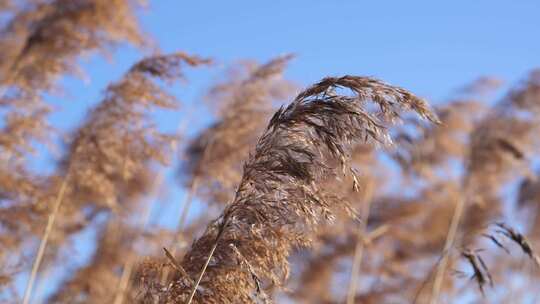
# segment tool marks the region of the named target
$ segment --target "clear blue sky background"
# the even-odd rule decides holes
[[[224,63],[240,58],[250,57],[264,60],[281,53],[294,52],[299,56],[288,72],[291,77],[305,83],[311,83],[328,74],[338,75],[347,73],[377,76],[390,82],[399,84],[427,97],[440,98],[457,86],[482,74],[495,74],[513,80],[532,67],[540,64],[540,42],[538,38],[540,27],[540,2],[536,1],[354,1],[278,1],[155,1],[148,14],[143,19],[147,29],[156,36],[164,50],[184,49],[194,53],[212,56]]]
[[[148,9],[140,14],[144,30],[154,38],[163,52],[182,51],[212,58],[218,63],[217,67],[188,74],[190,85],[174,89],[178,96],[187,103],[199,103],[198,98],[213,79],[220,75],[220,69],[238,60],[247,58],[265,61],[278,55],[291,52],[297,55],[287,71],[286,76],[302,85],[307,85],[325,76],[349,74],[374,76],[406,88],[434,102],[446,99],[457,88],[481,75],[492,75],[501,78],[510,84],[522,78],[528,70],[540,66],[540,0],[498,1],[477,0],[431,1],[221,1],[189,1],[157,0],[151,2]],[[142,54],[131,48],[123,47],[114,54],[112,62],[92,57],[83,61],[88,81],[70,78],[62,80],[67,90],[64,97],[51,99],[60,109],[52,118],[54,124],[60,128],[72,128],[80,124],[86,110],[98,101],[107,83],[120,77]],[[174,130],[179,120],[186,118],[181,113],[159,114],[160,125],[165,129]],[[179,201],[184,194],[181,189],[174,189],[161,199]],[[179,209],[178,203],[170,212],[159,212],[171,217],[169,222],[174,223]],[[80,248],[82,262],[92,250],[83,243]],[[195,133],[201,123],[190,124],[189,134]],[[46,169],[43,158],[38,158],[35,165]],[[201,112],[202,121],[211,119]]]

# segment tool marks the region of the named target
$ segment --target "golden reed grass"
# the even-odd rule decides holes
[[[183,149],[175,153],[176,135],[161,132],[152,111],[177,109],[177,99],[166,90],[167,84],[183,78],[183,66],[205,65],[209,61],[182,53],[148,56],[106,88],[102,102],[88,110],[88,116],[74,130],[55,130],[48,118],[56,109],[47,102],[63,90],[60,80],[67,75],[83,75],[80,60],[89,54],[112,57],[118,45],[129,43],[144,50],[154,45],[138,25],[136,9],[145,3],[125,0],[50,0],[46,1],[0,1],[1,26],[0,35],[0,107],[4,120],[0,135],[0,302],[31,302],[35,281],[46,281],[60,269],[66,276],[44,301],[48,303],[102,303],[107,302],[154,303],[265,303],[286,300],[302,303],[397,303],[459,301],[464,293],[478,302],[524,301],[539,279],[535,266],[523,272],[523,260],[516,259],[516,248],[529,263],[537,264],[540,237],[538,155],[539,71],[533,71],[492,107],[485,102],[502,81],[485,76],[458,90],[453,98],[434,108],[441,122],[437,125],[425,102],[406,91],[370,78],[349,76],[327,78],[293,97],[297,87],[282,75],[293,56],[279,56],[261,65],[245,60],[204,92],[200,103],[194,103],[186,112],[205,107],[214,121],[182,138]],[[147,224],[147,216],[167,187],[155,188],[156,178],[173,171],[182,178],[178,186],[189,192],[175,229]],[[87,264],[72,268],[70,255],[82,231],[96,232],[95,247]],[[32,164],[44,146],[60,159],[49,173],[37,172]],[[25,295],[20,295],[14,283],[27,274],[30,278]],[[187,221],[192,206],[203,212],[195,219]],[[395,145],[377,149],[378,144],[390,142],[391,137]],[[173,167],[175,157],[182,159],[180,168]],[[508,188],[516,188],[516,198],[510,197]],[[289,106],[278,108],[286,100],[294,100]],[[512,288],[505,296],[500,296],[502,288]]]

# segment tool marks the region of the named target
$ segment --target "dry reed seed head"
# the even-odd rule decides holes
[[[159,55],[145,58],[134,65],[120,81],[109,86],[105,94],[105,100],[91,112],[86,121],[76,134],[70,148],[70,153],[65,160],[65,170],[70,172],[70,185],[75,191],[69,195],[71,205],[63,209],[78,211],[84,206],[99,209],[115,209],[118,219],[109,220],[113,228],[104,231],[97,250],[94,260],[76,273],[59,293],[55,297],[67,303],[82,297],[85,302],[99,303],[105,299],[114,299],[119,276],[116,270],[121,268],[125,262],[125,254],[133,254],[131,249],[134,235],[140,233],[138,228],[125,225],[118,227],[123,217],[132,213],[134,209],[125,203],[134,204],[134,198],[144,193],[152,184],[154,162],[165,164],[170,153],[167,149],[174,137],[158,131],[148,114],[153,108],[176,108],[176,100],[151,78],[169,81],[184,76],[180,68],[184,63],[191,66],[210,63],[207,60],[189,56],[183,53],[174,53],[169,55]],[[135,300],[134,289],[127,294],[130,302]],[[149,279],[147,271],[141,278]],[[164,239],[153,235],[156,240]],[[149,244],[145,242],[147,250]]]
[[[255,145],[258,137],[264,129],[265,123],[270,116],[274,103],[291,94],[293,85],[282,76],[287,63],[291,60],[292,56],[282,56],[272,60],[261,66],[254,67],[245,74],[219,84],[210,89],[210,93],[205,98],[207,102],[212,104],[213,108],[219,108],[217,122],[201,133],[191,142],[186,151],[185,169],[188,173],[188,184],[198,182],[198,194],[211,202],[223,204],[231,200],[234,188],[240,183],[242,163],[248,156],[249,152]]]
[[[24,90],[29,89],[49,90],[55,78],[61,74],[77,72],[75,62],[78,56],[84,51],[106,50],[119,42],[126,41],[140,46],[144,44],[144,39],[138,27],[134,12],[137,1],[121,0],[106,1],[102,0],[58,0],[47,3],[39,3],[15,17],[9,27],[10,29],[24,28],[16,32],[8,31],[5,35],[8,39],[15,40],[17,44],[15,48],[19,52],[10,60],[12,64],[8,71],[9,84],[18,86]]]
[[[184,78],[183,64],[193,67],[203,65],[207,65],[213,63],[210,59],[189,55],[183,52],[177,52],[167,55],[158,55],[146,58],[140,61],[130,69],[130,73],[144,73],[156,78],[167,81],[173,81]]]
[[[319,95],[331,94],[334,89],[343,88],[349,89],[355,93],[360,100],[371,100],[379,106],[380,116],[391,121],[399,118],[399,113],[404,110],[412,110],[422,117],[435,123],[440,122],[437,116],[429,107],[426,101],[401,88],[387,85],[379,80],[372,78],[366,77],[345,76],[340,78],[330,77],[326,78],[302,92],[297,96],[296,100],[300,100]]]
[[[5,150],[1,153],[7,154],[6,159],[20,161],[30,153],[37,142],[49,144],[51,129],[46,120],[46,116],[51,109],[41,100],[41,94],[52,91],[56,79],[62,75],[77,72],[76,62],[84,52],[110,49],[119,42],[126,41],[136,44],[142,44],[142,38],[133,11],[136,2],[117,0],[112,1],[94,0],[56,1],[37,1],[20,6],[0,33],[0,45],[3,51],[0,55],[0,105],[7,112],[4,117],[9,123],[2,130],[0,143]]]
[[[283,74],[290,61],[295,57],[292,55],[283,55],[275,58],[262,65],[254,63],[248,66],[243,65],[240,71],[237,66],[233,66],[234,71],[229,71],[229,76],[224,82],[218,83],[211,88],[208,94],[205,98],[206,103],[210,104],[216,115],[222,119],[226,119],[230,116],[237,116],[239,112],[244,110],[251,111],[271,111],[274,102],[283,100],[290,97],[295,87],[290,81],[283,78]]]
[[[86,122],[76,135],[70,148],[71,154],[65,161],[67,167],[73,167],[72,179],[79,192],[90,196],[94,202],[102,202],[109,207],[114,206],[118,200],[117,195],[121,193],[129,197],[145,191],[152,176],[151,164],[156,162],[166,164],[169,152],[167,148],[175,137],[159,131],[149,116],[149,112],[156,108],[172,109],[177,105],[174,97],[168,94],[158,84],[154,83],[150,77],[172,80],[174,76],[182,76],[178,69],[184,60],[188,59],[190,64],[202,64],[207,62],[179,53],[146,58],[134,65],[122,80],[109,86],[102,103],[91,112]]]
[[[226,207],[221,217],[208,228],[201,238],[196,241],[184,258],[182,265],[191,276],[195,277],[200,272],[208,257],[211,248],[217,246],[205,274],[196,292],[194,301],[198,303],[219,303],[256,302],[257,283],[253,280],[252,272],[237,263],[237,253],[231,248],[230,243],[245,257],[258,277],[275,285],[281,285],[288,273],[288,257],[292,248],[309,244],[312,233],[316,231],[321,223],[332,220],[334,209],[348,208],[344,202],[331,193],[327,193],[318,187],[319,182],[335,176],[338,168],[329,166],[334,159],[343,166],[348,162],[350,146],[365,140],[387,141],[388,135],[383,123],[398,117],[399,111],[413,109],[426,118],[436,121],[436,116],[430,112],[425,102],[404,90],[370,78],[349,76],[338,78],[327,78],[303,92],[287,107],[283,107],[275,113],[252,154],[244,166],[244,173],[234,201]],[[165,301],[185,302],[193,286],[180,280],[167,291]],[[355,94],[351,96],[329,94],[329,89],[339,86],[351,89]],[[380,111],[372,114],[364,110],[365,105],[371,99],[378,104]],[[235,276],[234,284],[226,279]]]

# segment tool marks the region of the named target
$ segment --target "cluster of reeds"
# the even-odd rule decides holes
[[[128,42],[139,45],[144,42],[134,17],[134,3],[123,1],[33,1],[28,3],[2,2],[4,24],[0,34],[0,105],[4,122],[0,134],[1,157],[0,172],[2,203],[0,214],[2,229],[2,255],[0,263],[4,272],[13,273],[28,256],[27,250],[20,251],[23,242],[31,240],[33,236],[41,234],[44,228],[42,224],[53,207],[51,202],[57,191],[61,189],[61,176],[44,176],[29,169],[27,163],[36,152],[38,143],[52,145],[55,132],[47,120],[47,115],[52,109],[43,99],[46,94],[55,93],[59,88],[55,83],[62,75],[77,73],[77,61],[86,53],[111,51],[116,44]],[[74,218],[69,221],[82,222],[83,218]]]
[[[29,303],[38,296],[45,303],[342,303],[457,303],[466,298],[485,303],[533,298],[540,268],[540,180],[538,176],[540,91],[540,72],[534,71],[491,106],[488,102],[502,82],[485,76],[460,89],[455,97],[430,109],[426,101],[401,88],[372,78],[354,76],[328,77],[296,94],[297,85],[283,75],[293,55],[279,56],[263,64],[244,60],[227,71],[224,77],[201,93],[200,109],[181,107],[176,96],[167,91],[168,85],[185,78],[185,68],[210,64],[209,60],[181,53],[146,55],[105,88],[101,102],[88,109],[86,117],[73,130],[56,129],[48,114],[56,110],[50,103],[64,88],[58,84],[63,77],[84,75],[80,60],[89,54],[113,57],[116,46],[126,43],[140,47],[152,45],[137,25],[136,9],[145,2],[133,0],[41,0],[22,2],[0,0],[0,114],[4,120],[0,132],[0,301]],[[187,136],[163,132],[155,112],[180,109],[184,116],[178,123],[200,126],[188,113],[201,109],[215,120]],[[86,240],[87,260],[82,266],[70,263],[80,246],[81,233],[93,231],[96,239]],[[35,156],[55,153],[51,172],[35,169]],[[169,188],[180,187],[184,198],[158,203]],[[162,216],[160,208],[179,211],[173,216]],[[167,179],[168,175],[180,176],[180,182]]]
[[[188,275],[179,279],[165,291],[163,301],[209,303],[220,303],[249,302],[267,299],[263,284],[281,286],[289,272],[288,257],[292,248],[310,245],[311,236],[318,228],[321,222],[332,220],[335,209],[341,209],[353,214],[347,203],[318,187],[320,183],[333,176],[347,174],[350,146],[358,142],[370,140],[385,143],[390,141],[385,125],[393,122],[402,110],[414,110],[422,116],[435,121],[436,117],[429,110],[426,103],[403,89],[387,85],[377,80],[363,77],[345,76],[340,78],[327,78],[300,93],[290,105],[277,111],[271,119],[267,128],[259,140],[254,152],[244,165],[244,173],[233,202],[226,206],[221,216],[210,224],[201,238],[196,241],[184,257],[182,265]],[[378,109],[371,113],[365,109],[366,103],[372,100],[376,103]],[[353,91],[353,96],[335,94],[340,87]],[[230,281],[231,276],[235,278],[234,283]]]

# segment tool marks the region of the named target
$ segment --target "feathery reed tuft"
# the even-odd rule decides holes
[[[191,142],[186,151],[186,159],[184,171],[187,171],[189,186],[197,188],[195,192],[212,203],[219,203],[223,204],[231,200],[234,189],[240,181],[242,163],[247,157],[251,149],[255,146],[257,139],[264,130],[265,122],[270,118],[275,107],[275,103],[291,96],[294,87],[291,82],[283,78],[283,72],[293,55],[285,55],[273,59],[263,65],[246,67],[247,71],[239,70],[235,74],[248,74],[235,76],[232,80],[217,84],[210,89],[206,99],[218,116],[218,121],[203,131]]]
[[[202,237],[197,240],[182,261],[182,266],[190,276],[174,282],[162,296],[161,302],[190,302],[190,296],[194,296],[193,301],[197,303],[249,303],[261,300],[260,281],[280,287],[288,275],[289,270],[287,258],[294,247],[309,245],[312,233],[316,231],[320,223],[332,220],[334,211],[341,209],[352,213],[346,202],[318,187],[319,182],[345,172],[351,146],[362,141],[389,143],[390,139],[387,129],[388,124],[397,120],[401,111],[413,110],[423,117],[437,123],[437,117],[430,110],[426,102],[401,88],[391,86],[371,78],[351,76],[338,78],[326,78],[299,94],[289,106],[280,108],[274,115],[252,154],[244,166],[244,173],[233,202],[227,205],[221,216],[210,224]],[[374,101],[378,108],[371,113],[364,109],[368,101]],[[338,88],[350,89],[354,94],[349,96],[335,94]],[[199,276],[200,286],[193,286],[196,276]]]

